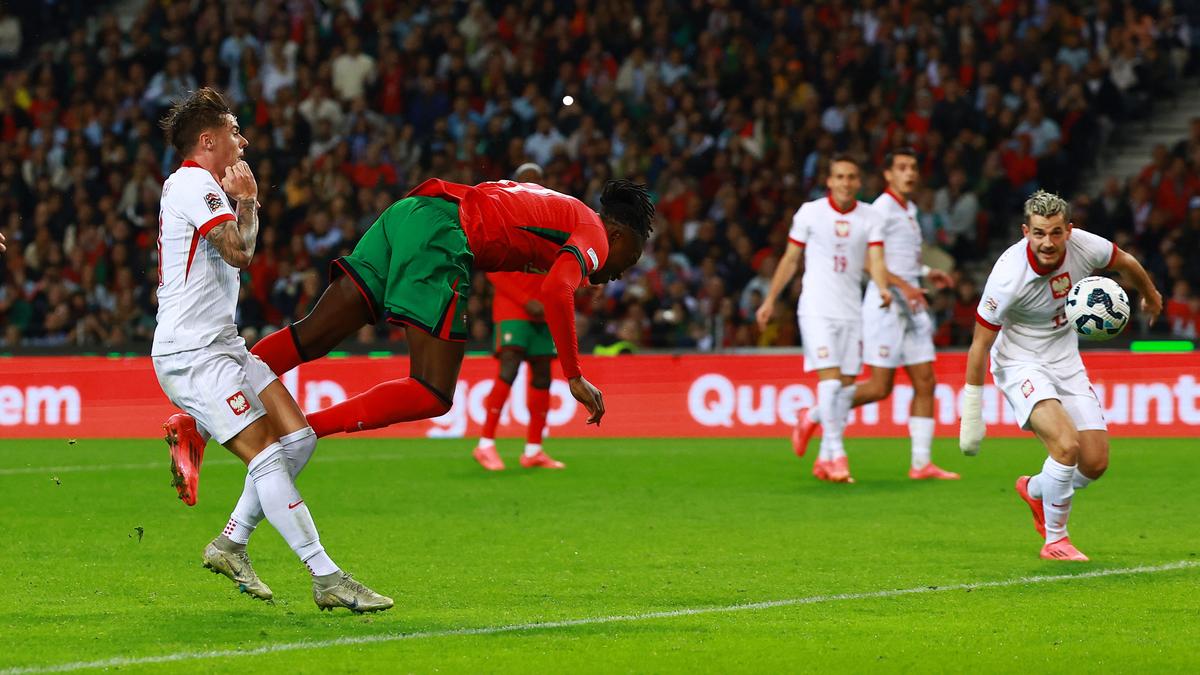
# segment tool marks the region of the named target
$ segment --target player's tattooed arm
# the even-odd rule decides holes
[[[242,270],[249,265],[254,256],[259,226],[257,196],[257,184],[252,172],[246,162],[240,161],[227,169],[221,183],[226,193],[237,200],[237,218],[233,221],[227,221],[216,226],[208,233],[207,238],[227,263]]]

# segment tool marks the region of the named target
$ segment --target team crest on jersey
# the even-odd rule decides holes
[[[1028,398],[1032,394],[1034,390],[1034,386],[1028,378],[1021,385],[1020,389],[1025,398]]]
[[[227,398],[227,402],[234,414],[239,416],[249,411],[250,405],[246,396],[242,391],[238,391],[233,395]]]
[[[838,220],[834,222],[835,228],[835,234],[839,237],[848,237],[850,232],[850,222],[846,220]]]
[[[215,213],[222,208],[223,203],[219,195],[214,192],[208,192],[204,198],[206,203],[211,213]]]
[[[1056,299],[1065,297],[1069,292],[1072,286],[1069,273],[1064,273],[1051,278],[1049,282],[1053,297]]]
[[[884,345],[879,346],[879,355],[881,358],[885,358],[889,356],[890,352],[889,346]]]
[[[817,348],[817,355],[819,359],[825,359],[829,357],[829,350],[826,346],[822,346]]]

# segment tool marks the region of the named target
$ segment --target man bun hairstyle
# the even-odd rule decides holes
[[[625,179],[609,180],[605,185],[600,198],[601,204],[600,214],[603,219],[621,223],[629,227],[644,238],[648,238],[652,230],[655,208],[647,188],[644,184],[635,183]]]
[[[223,127],[225,123],[224,115],[233,114],[228,102],[217,90],[210,87],[205,87],[189,93],[185,98],[175,103],[160,123],[168,142],[183,156],[190,154],[199,140],[200,134],[207,130]]]

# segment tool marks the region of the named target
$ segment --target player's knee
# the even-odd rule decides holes
[[[1050,443],[1048,449],[1051,455],[1059,462],[1063,464],[1072,465],[1077,464],[1080,454],[1080,446],[1078,435],[1073,433],[1064,433],[1054,438]]]
[[[1103,476],[1108,467],[1108,458],[1104,457],[1085,461],[1081,460],[1078,465],[1079,471],[1092,480],[1096,480]]]
[[[520,356],[514,352],[507,350],[500,352],[500,365],[499,378],[506,383],[510,385],[515,381],[521,361]]]

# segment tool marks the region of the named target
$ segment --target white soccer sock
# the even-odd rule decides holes
[[[1031,498],[1042,500],[1043,492],[1041,485],[1041,473],[1029,477],[1031,478],[1027,484],[1027,492]]]
[[[1072,477],[1072,486],[1077,490],[1086,488],[1092,482],[1097,479],[1090,478],[1080,472],[1077,467],[1076,467]]]
[[[819,405],[814,405],[807,410],[807,414],[810,421],[815,424],[821,424],[821,418]]]
[[[534,444],[528,443],[525,445],[524,454],[527,457],[533,457],[542,451],[542,444]]]
[[[1067,527],[1074,492],[1073,481],[1076,466],[1062,464],[1049,457],[1045,461],[1038,481],[1042,495],[1043,508],[1045,513],[1046,543],[1053,543],[1068,536]]]
[[[915,469],[922,469],[931,462],[931,446],[935,425],[934,419],[930,417],[910,417],[908,423],[911,440],[911,467]]]
[[[250,462],[248,470],[267,518],[302,561],[306,564],[313,575],[327,575],[339,570],[325,552],[319,540],[319,535],[308,508],[297,490],[287,467],[287,462],[280,443],[272,443]]]
[[[487,449],[495,447],[495,442],[493,438],[481,437],[478,442],[477,447]]]
[[[836,379],[820,380],[817,386],[818,408],[821,412],[823,434],[820,448],[819,459],[826,462],[837,458],[836,452],[840,451],[842,430],[837,413],[838,403],[838,395],[842,387],[841,382]]]
[[[856,384],[844,385],[839,391],[837,399],[838,405],[837,413],[842,425],[843,431],[848,422],[848,416],[851,409],[854,396],[857,388]]]
[[[247,475],[243,491],[227,524],[223,533],[235,543],[245,545],[256,527],[265,517],[259,501],[258,495],[251,478]],[[308,463],[317,445],[317,438],[310,426],[279,438],[287,462],[289,473],[294,480]]]

